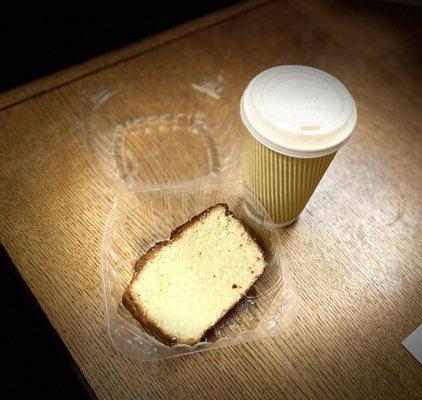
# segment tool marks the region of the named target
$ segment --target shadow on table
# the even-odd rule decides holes
[[[95,395],[75,363],[67,349],[50,323],[11,260],[4,247],[0,243],[0,280],[2,287],[0,294],[2,314],[1,333],[1,342],[2,352],[1,362],[2,394],[13,394],[13,398],[24,398],[24,394],[31,393],[31,398],[54,399],[96,399]]]

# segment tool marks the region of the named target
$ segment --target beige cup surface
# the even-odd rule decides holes
[[[247,134],[245,138],[244,147],[245,182],[246,188],[252,192],[262,203],[267,210],[273,221],[277,224],[286,224],[295,220],[305,207],[336,153],[332,153],[321,157],[311,158],[299,158],[287,156],[269,149]]]

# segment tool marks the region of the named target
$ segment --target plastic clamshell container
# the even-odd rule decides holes
[[[128,78],[124,80],[84,84],[80,90],[82,122],[89,151],[94,153],[96,161],[94,167],[114,193],[113,205],[103,234],[101,252],[101,270],[104,294],[106,329],[113,346],[126,357],[140,361],[158,360],[235,344],[256,339],[278,335],[284,332],[297,314],[298,302],[278,232],[260,202],[243,187],[240,170],[240,134],[229,121],[221,121],[221,108],[226,107],[227,112],[236,108],[213,99],[214,105],[204,94],[193,91],[189,82],[180,80],[161,85],[159,90],[142,80]],[[132,275],[133,266],[140,256],[157,242],[167,239],[173,229],[208,207],[219,202],[227,203],[232,211],[253,229],[266,246],[270,262],[264,274],[237,306],[232,310],[194,346],[183,345],[167,346],[146,333],[138,323],[122,305],[122,295]],[[252,221],[245,212],[245,204],[258,216],[260,223]]]

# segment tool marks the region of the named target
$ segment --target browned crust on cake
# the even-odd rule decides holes
[[[169,241],[173,241],[176,240],[181,237],[184,232],[193,225],[201,220],[209,214],[210,212],[219,207],[223,207],[225,210],[225,214],[227,215],[231,214],[231,213],[227,204],[223,203],[218,203],[214,205],[209,207],[200,213],[191,218],[191,219],[178,227],[177,227],[171,232]]]
[[[135,263],[133,276],[122,297],[122,303],[148,333],[164,343],[168,345],[181,344],[194,345],[199,341],[194,338],[179,342],[175,337],[157,325],[155,321],[149,316],[136,300],[136,296],[132,292],[132,284],[144,266],[165,246],[181,238],[184,232],[193,225],[208,215],[214,209],[220,207],[224,207],[226,216],[230,215],[234,218],[239,221],[248,234],[260,249],[264,258],[265,266],[261,274],[257,276],[241,297],[225,310],[224,309],[217,321],[210,325],[204,330],[203,334],[218,323],[228,312],[238,304],[254,284],[258,281],[265,271],[267,264],[265,248],[252,229],[230,211],[228,205],[224,203],[218,203],[209,207],[183,224],[176,228],[171,232],[169,240],[162,241],[157,243],[152,247]]]
[[[132,284],[145,264],[154,257],[156,253],[168,243],[168,241],[163,241],[157,243],[144,254],[136,263],[134,267],[134,273],[130,283],[123,294],[122,301],[123,304],[133,316],[149,334],[155,337],[166,344],[170,345],[177,344],[177,339],[157,325],[153,319],[149,317],[145,310],[140,305],[132,291]]]

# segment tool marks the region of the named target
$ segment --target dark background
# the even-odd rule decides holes
[[[195,1],[147,2],[140,0],[131,2],[118,0],[110,2],[90,1],[56,1],[49,4],[38,1],[12,1],[0,3],[1,65],[0,92],[4,91],[105,53],[200,16],[238,2],[233,0]]]

